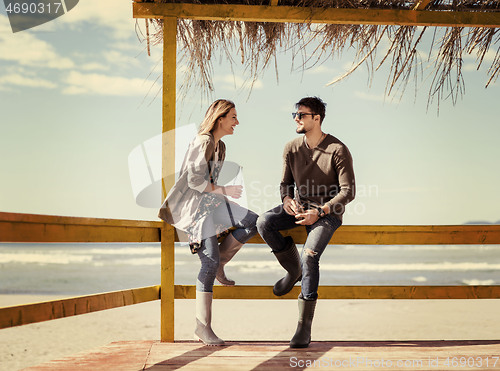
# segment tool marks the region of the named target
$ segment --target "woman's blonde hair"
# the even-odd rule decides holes
[[[215,125],[218,119],[227,115],[231,109],[235,108],[235,105],[231,100],[220,99],[213,102],[208,109],[205,115],[205,117],[199,128],[199,134],[205,134],[210,132],[215,129]]]

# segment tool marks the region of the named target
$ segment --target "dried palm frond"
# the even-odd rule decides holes
[[[443,28],[439,33],[434,27],[434,39],[425,62],[420,56],[417,48],[422,46],[424,34],[428,33],[429,27],[356,25],[330,25],[225,21],[209,21],[178,19],[178,42],[181,60],[187,66],[182,87],[185,92],[195,84],[208,95],[213,91],[212,66],[215,57],[227,59],[233,67],[236,62],[243,65],[249,81],[253,82],[273,64],[278,74],[276,55],[280,51],[292,51],[294,67],[304,69],[321,64],[348,49],[355,48],[356,54],[352,68],[344,75],[330,82],[334,83],[352,74],[359,66],[364,65],[368,68],[370,79],[381,66],[391,63],[386,88],[386,95],[394,94],[398,89],[403,95],[409,81],[417,81],[424,70],[432,70],[429,104],[435,101],[439,105],[440,100],[450,98],[454,104],[466,89],[462,73],[464,54],[476,54],[477,69],[485,62],[486,55],[492,61],[487,72],[486,87],[497,79],[500,73],[500,29],[483,27],[470,28],[454,27]],[[401,0],[280,0],[278,6],[354,8],[370,8],[411,9],[415,1]],[[500,0],[432,0],[426,9],[454,11],[500,11]],[[268,5],[270,0],[160,0],[167,3],[232,4]],[[154,44],[162,41],[161,20],[156,20],[156,31],[152,36]],[[389,46],[378,61],[377,56],[382,40],[389,40]],[[234,55],[239,55],[238,62]]]

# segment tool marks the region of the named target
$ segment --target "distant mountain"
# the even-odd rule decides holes
[[[500,224],[500,220],[499,220],[495,222],[483,221],[469,221],[463,224],[466,225],[489,225],[491,224],[496,225]]]

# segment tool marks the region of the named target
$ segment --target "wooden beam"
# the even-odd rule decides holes
[[[178,241],[175,230],[162,222],[69,217],[44,215],[9,213],[0,212],[0,242],[160,242],[160,230],[171,228],[164,236],[164,241],[168,238],[173,238]],[[500,225],[416,225],[410,226],[370,225],[346,225],[339,228],[331,239],[330,244],[404,245],[475,244],[500,244]],[[301,244],[305,242],[306,236],[305,228],[299,227],[282,233],[293,237],[296,243]],[[260,236],[256,235],[248,242],[260,244],[265,243]]]
[[[0,308],[0,329],[33,323],[62,318],[130,305],[157,300],[160,298],[160,286],[151,286],[147,287],[83,296],[39,303],[29,304]]]
[[[432,0],[418,0],[413,7],[412,10],[416,10],[420,11],[425,9],[431,1]]]
[[[500,299],[500,285],[494,286],[320,286],[318,290],[319,299]],[[219,299],[257,299],[261,300],[268,299],[296,299],[300,293],[300,286],[296,286],[286,295],[280,297],[273,295],[273,286],[237,286],[229,287],[216,285],[214,288],[214,298]],[[195,294],[196,286],[192,285],[175,285],[175,299],[195,299]]]
[[[163,87],[162,130],[162,171],[163,197],[165,197],[174,184],[174,177],[170,175],[175,174],[175,139],[176,115],[176,80],[177,18],[173,17],[163,18]],[[174,342],[174,296],[173,289],[174,283],[175,261],[174,247],[175,239],[175,232],[174,228],[166,223],[163,223],[161,235],[161,285],[162,289],[161,304],[161,342]]]
[[[435,226],[429,225],[399,226],[381,225],[377,226],[349,225],[339,227],[329,243],[342,245],[347,244],[388,245],[430,245],[453,244],[500,244],[500,225],[445,225]],[[295,242],[299,244],[304,244],[307,236],[304,227],[299,227],[294,229],[281,232],[285,236],[292,236]],[[261,244],[265,243],[258,234],[250,239],[249,243],[254,243]]]
[[[109,219],[72,217],[11,213],[0,212],[0,242],[124,242],[160,242],[160,230],[162,223],[154,221],[144,221]]]
[[[376,9],[318,8],[282,6],[207,4],[159,3],[133,3],[133,17],[138,18],[155,18],[174,17],[187,19],[204,20],[260,22],[301,23],[350,24],[395,25],[459,27],[500,27],[500,12],[431,11],[419,10]]]

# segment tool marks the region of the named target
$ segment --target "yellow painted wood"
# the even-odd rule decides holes
[[[0,242],[159,242],[162,222],[69,217],[60,216],[8,213],[1,212],[0,217]],[[380,226],[346,225],[339,228],[331,239],[330,244],[411,245],[438,244],[500,244],[500,225],[446,225]],[[299,227],[289,231],[283,231],[283,235],[291,235],[298,244],[304,243],[306,238],[305,228]],[[262,244],[265,242],[257,234],[248,242]],[[179,240],[174,230],[175,241]],[[172,148],[167,146],[166,151]]]
[[[500,12],[477,11],[473,12],[409,10],[386,9],[338,8],[322,8],[279,6],[220,4],[193,4],[171,3],[133,3],[133,17],[138,18],[156,18],[173,17],[200,20],[205,20],[261,22],[302,23],[349,24],[394,25],[460,27],[500,27]]]
[[[442,225],[437,226],[427,225],[399,226],[379,225],[368,226],[357,225],[346,225],[339,228],[332,237],[330,244],[358,244],[381,245],[419,245],[434,244],[438,245],[445,244],[500,244],[500,225]],[[291,235],[297,244],[305,243],[307,235],[304,227],[299,227],[292,230],[286,231],[282,231],[282,235]],[[261,244],[265,243],[260,236],[256,235],[248,243],[254,243]]]
[[[163,78],[162,145],[162,176],[163,196],[164,198],[174,184],[175,164],[175,139],[176,97],[176,52],[177,18],[173,17],[168,17],[163,19],[164,22],[163,27],[164,42],[163,57]],[[173,227],[164,223],[161,232],[161,285],[162,289],[161,302],[161,342],[174,342],[174,282],[175,262],[174,249],[175,235]]]
[[[146,302],[152,301],[160,299],[160,286],[150,286],[146,287],[91,295],[90,295],[38,303],[29,304],[0,308],[0,329],[61,318],[114,308]]]
[[[2,213],[0,215],[0,242],[160,242],[159,228],[161,227],[161,222],[89,218],[69,217],[13,213]]]
[[[162,229],[161,258],[161,337],[161,341],[166,342],[174,342],[174,289],[175,265],[174,242],[174,237],[173,228],[165,223],[165,227]]]
[[[494,286],[319,286],[318,293],[320,299],[500,299],[500,285]],[[290,293],[280,297],[275,296],[272,291],[272,286],[238,286],[228,287],[215,285],[214,288],[214,298],[221,299],[296,299],[300,293],[300,286],[295,286]],[[175,285],[175,299],[194,299],[196,287],[193,285]]]
[[[83,225],[106,226],[140,227],[152,227],[161,228],[161,221],[155,221],[137,220],[121,219],[92,218],[84,217],[76,217],[52,215],[34,214],[20,213],[0,212],[0,221],[10,222],[25,223],[60,224],[65,225]]]

